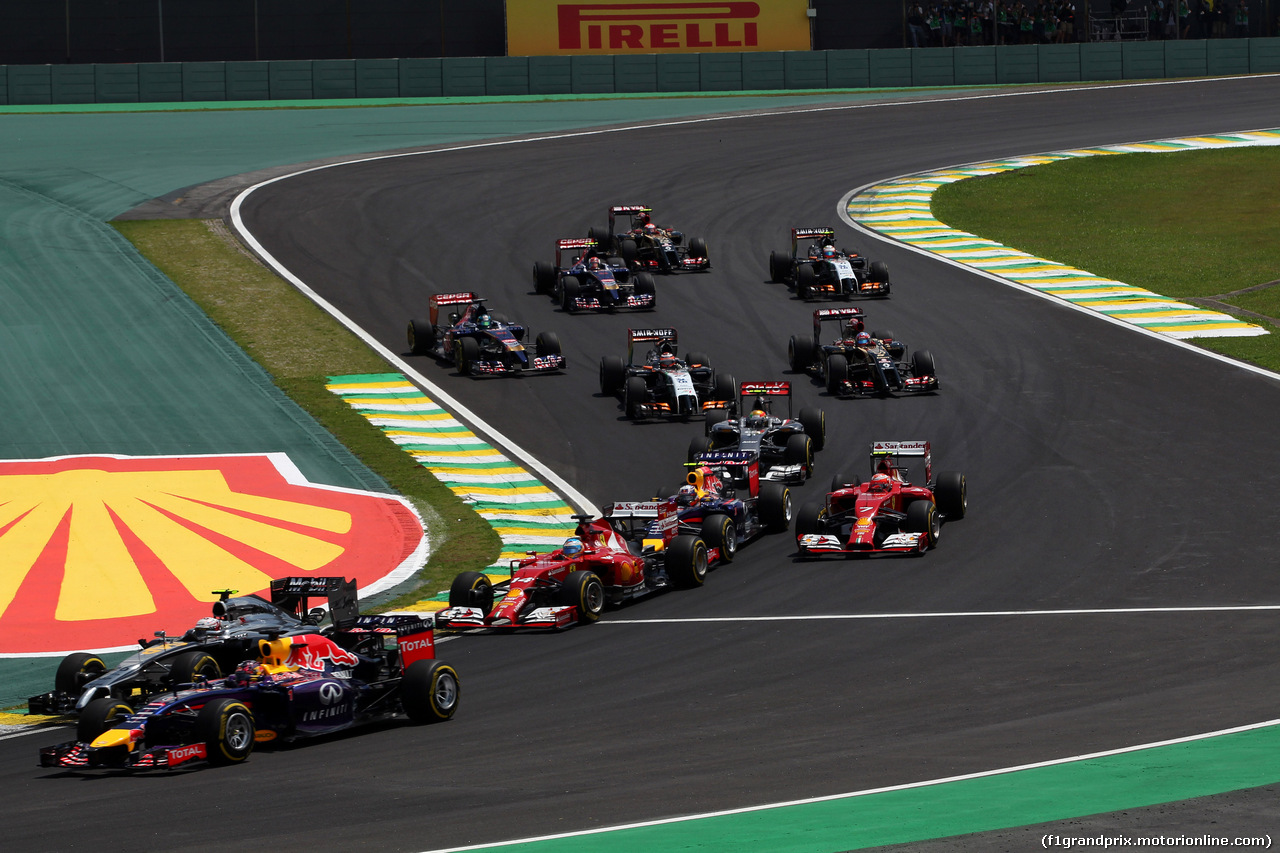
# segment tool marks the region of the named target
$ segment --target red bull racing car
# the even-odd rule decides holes
[[[245,661],[225,679],[196,678],[194,682],[154,695],[137,710],[119,699],[101,697],[88,704],[78,719],[76,740],[40,749],[40,766],[67,769],[171,769],[196,761],[229,765],[247,760],[256,744],[293,740],[335,732],[368,722],[404,714],[413,722],[426,723],[450,720],[456,710],[461,688],[455,669],[435,658],[432,623],[415,616],[360,616],[351,630],[332,635],[308,634],[259,640],[255,658]]]
[[[769,263],[770,279],[775,282],[785,282],[802,299],[863,296],[888,297],[891,290],[888,267],[884,262],[872,262],[855,251],[842,251],[835,246],[834,228],[791,228],[792,246],[790,253],[775,251],[771,253]],[[805,250],[800,247],[807,241],[811,241]]]
[[[463,376],[559,371],[567,366],[558,337],[554,332],[542,332],[536,338],[533,354],[525,346],[526,328],[511,322],[503,315],[489,312],[482,298],[471,291],[447,294],[434,294],[429,299],[429,319],[414,319],[409,322],[407,332],[409,351],[415,355],[428,355],[453,364]]]
[[[555,263],[535,262],[533,273],[536,292],[551,294],[564,312],[571,313],[582,310],[656,309],[656,286],[651,273],[633,271],[620,256],[603,254],[594,239],[558,239]]]
[[[727,563],[735,558],[738,546],[766,534],[788,531],[792,517],[791,489],[783,482],[765,480],[760,476],[759,453],[743,451],[703,452],[688,467],[686,481],[670,499],[675,501],[680,530],[699,534],[719,555],[720,561]]]
[[[920,555],[937,544],[943,521],[963,519],[967,510],[966,478],[958,472],[941,472],[933,479],[930,443],[923,441],[878,441],[871,444],[872,477],[864,484],[858,476],[839,473],[833,478],[830,491],[825,500],[806,504],[797,516],[796,527],[798,549],[801,556],[866,556],[885,553]],[[908,469],[899,464],[904,457],[923,458],[925,485],[912,485],[908,479]]]
[[[609,208],[609,223],[606,230],[590,229],[589,236],[605,251],[618,256],[633,269],[670,273],[678,271],[704,271],[711,267],[706,242],[701,238],[690,238],[686,246],[683,232],[660,227],[651,221],[652,208],[641,205],[616,205]]]
[[[735,382],[731,374],[717,373],[705,353],[693,352],[681,360],[678,354],[676,329],[628,329],[628,354],[626,362],[615,356],[604,356],[600,362],[600,392],[607,396],[622,395],[624,413],[627,418],[638,420],[654,417],[671,417],[688,418],[720,410],[732,411],[735,399]],[[636,344],[652,344],[641,363],[636,362]]]

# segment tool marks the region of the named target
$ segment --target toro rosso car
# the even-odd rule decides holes
[[[621,257],[602,254],[594,239],[558,239],[555,263],[535,262],[533,273],[536,292],[551,294],[566,314],[584,310],[644,309],[649,310],[656,308],[656,288],[653,276],[646,272],[633,272]]]
[[[361,616],[351,630],[328,636],[308,634],[259,640],[255,654],[224,679],[201,678],[151,697],[146,704],[136,709],[118,699],[104,698],[91,701],[78,718],[76,740],[40,750],[40,766],[75,769],[146,769],[173,768],[197,761],[228,765],[246,760],[257,743],[292,740],[335,732],[367,722],[403,714],[419,724],[451,719],[456,709],[461,686],[455,669],[435,658],[432,624],[416,616]]]
[[[719,410],[707,413],[705,436],[694,436],[689,445],[688,460],[693,463],[699,455],[711,450],[741,450],[758,455],[762,479],[801,484],[812,474],[814,454],[825,446],[825,414],[821,409],[808,407],[801,409],[797,417],[792,410],[791,383],[784,381],[740,383],[737,417],[730,417],[729,411]],[[786,413],[773,411],[774,401],[780,398],[786,399]]]
[[[408,347],[413,355],[428,355],[454,364],[459,373],[472,376],[555,371],[563,370],[566,365],[557,334],[544,331],[537,336],[533,354],[525,346],[526,330],[524,326],[511,322],[503,315],[489,312],[482,298],[471,292],[432,295],[429,299],[429,319],[412,319],[408,326]]]
[[[816,310],[813,315],[813,335],[794,335],[789,340],[788,353],[791,370],[805,372],[822,379],[829,393],[836,396],[889,395],[895,392],[909,393],[936,392],[939,388],[933,355],[927,350],[913,351],[908,359],[908,348],[889,331],[865,332],[863,311],[855,307]]]
[[[436,626],[444,628],[559,628],[598,621],[605,604],[615,605],[671,587],[690,588],[703,584],[708,567],[721,557],[699,537],[679,530],[675,504],[670,501],[613,504],[605,517],[579,516],[575,536],[554,552],[512,561],[510,579],[494,583],[487,575],[465,571],[456,577],[449,592],[449,607],[435,614]]]
[[[709,547],[717,551],[722,562],[732,562],[739,545],[765,534],[789,530],[792,516],[792,501],[789,487],[781,482],[763,480],[760,475],[758,454],[744,451],[702,452],[689,467],[685,482],[672,498],[677,505],[680,530],[699,534]]]
[[[610,207],[608,228],[602,232],[592,227],[588,235],[607,253],[618,256],[632,269],[670,273],[678,271],[704,271],[711,267],[705,240],[691,237],[686,246],[683,232],[662,228],[651,222],[651,208],[641,205],[618,205]]]
[[[720,410],[732,411],[735,398],[735,383],[732,375],[716,372],[705,353],[693,352],[683,359],[678,357],[677,333],[675,329],[628,329],[628,360],[613,356],[602,357],[600,364],[600,390],[602,395],[622,397],[625,417],[635,420],[659,417],[687,418]],[[636,344],[651,344],[640,364],[636,360]]]
[[[832,490],[823,501],[806,504],[797,516],[796,529],[799,554],[806,557],[832,555],[851,557],[887,553],[920,555],[937,544],[942,522],[963,518],[967,510],[966,478],[958,472],[942,472],[933,480],[930,444],[925,441],[879,441],[871,444],[872,478],[864,484],[859,477],[840,473],[832,480]],[[908,479],[908,469],[899,464],[903,457],[923,457],[925,485],[913,486]]]
[[[91,701],[107,698],[135,706],[154,693],[197,680],[220,678],[251,654],[260,638],[312,633],[350,627],[359,615],[355,582],[338,577],[301,576],[271,580],[269,601],[256,595],[237,596],[230,590],[214,592],[221,598],[212,605],[212,616],[200,619],[195,627],[176,638],[158,631],[151,640],[140,641],[141,649],[110,669],[98,653],[81,652],[68,655],[59,664],[54,677],[54,690],[28,699],[30,714],[57,715],[82,712]],[[328,609],[309,607],[314,599],[327,599]]]
[[[888,297],[891,289],[888,267],[884,262],[870,262],[855,251],[841,251],[835,245],[834,229],[827,227],[823,228],[791,228],[792,244],[791,252],[771,252],[769,263],[770,279],[775,282],[785,282],[802,299],[863,296]],[[811,241],[805,249],[800,248],[807,241]]]

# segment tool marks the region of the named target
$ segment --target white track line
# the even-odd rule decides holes
[[[608,619],[600,621],[600,625],[619,625],[776,622],[837,621],[954,618],[981,618],[1004,617],[1138,614],[1274,612],[1280,611],[1280,604],[1274,605],[1240,605],[1122,608],[1092,608],[1045,610],[974,611],[895,613],[802,615],[784,616],[657,618],[651,619]]]

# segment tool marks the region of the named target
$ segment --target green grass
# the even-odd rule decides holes
[[[1179,299],[1216,301],[1200,305],[1228,312],[1269,329],[1273,334],[1261,337],[1200,339],[1193,343],[1226,355],[1280,371],[1280,320],[1260,320],[1280,317],[1280,284],[1231,297],[1226,294],[1279,280],[1280,272],[1280,147],[1254,147],[1169,153],[1137,153],[1072,159],[944,185],[933,197],[932,213],[948,225],[1042,257]]]
[[[374,471],[414,504],[429,526],[433,550],[412,591],[382,605],[381,610],[402,607],[447,588],[453,577],[462,570],[477,570],[494,562],[500,550],[499,535],[470,507],[325,386],[328,376],[388,372],[394,370],[356,337],[245,251],[219,220],[157,220],[112,223],[150,261],[182,288],[235,342],[268,371],[277,385]]]

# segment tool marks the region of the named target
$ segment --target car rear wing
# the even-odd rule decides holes
[[[739,386],[739,412],[746,412],[749,408],[746,402],[749,398],[759,398],[786,397],[788,406],[788,415],[790,415],[791,405],[791,383],[787,381],[769,381],[765,382],[741,382]],[[766,399],[766,409],[771,401]]]
[[[865,316],[863,309],[855,306],[822,309],[815,310],[813,314],[813,321],[815,338],[819,337],[822,323],[826,321],[839,321],[843,323],[857,319],[859,328],[861,330]]]
[[[798,253],[799,245],[802,240],[806,240],[828,238],[834,238],[835,232],[833,228],[829,227],[807,227],[803,228],[791,228],[792,240],[792,253],[795,257]]]
[[[679,519],[676,503],[670,497],[656,500],[633,502],[616,502],[605,509],[605,515],[622,526],[622,529],[637,531],[643,527],[645,534],[642,547],[658,549],[678,531]],[[651,528],[648,523],[641,525],[635,524],[636,519],[655,519],[657,524]]]
[[[480,296],[473,292],[460,292],[456,293],[434,294],[429,297],[429,308],[430,322],[433,326],[438,324],[439,310],[442,307],[461,305],[468,305],[481,300]]]
[[[407,669],[409,665],[419,660],[435,658],[434,631],[434,621],[430,618],[424,618],[409,614],[368,615],[360,616],[349,633],[371,633],[395,636],[401,659],[402,666]]]
[[[354,579],[348,581],[341,577],[297,576],[277,579],[270,581],[270,593],[271,603],[301,619],[307,615],[311,599],[325,597],[334,628],[341,631],[349,630],[355,625],[358,618],[358,599],[356,583]]]
[[[570,266],[589,250],[593,249],[599,245],[597,241],[591,238],[566,238],[557,240],[554,266],[559,269],[564,269]],[[564,252],[571,252],[567,263],[565,257]]]
[[[653,328],[651,329],[628,329],[628,364],[634,364],[634,349],[636,343],[657,343],[664,342],[669,344],[673,353],[677,351],[678,336],[675,328]]]
[[[640,213],[650,213],[652,208],[642,205],[617,205],[610,207],[609,212],[611,215]]]
[[[870,446],[870,462],[874,473],[882,460],[887,460],[890,465],[897,468],[897,460],[902,457],[919,457],[925,459],[925,478],[927,482],[932,482],[931,447],[929,441],[917,440],[912,441],[873,441]]]

